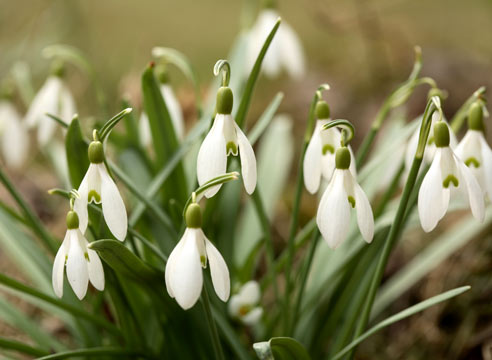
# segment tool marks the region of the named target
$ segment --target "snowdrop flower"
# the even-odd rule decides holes
[[[247,138],[235,121],[231,114],[233,103],[233,95],[232,91],[229,87],[223,86],[218,90],[216,107],[217,113],[213,125],[203,142],[198,153],[197,164],[197,175],[199,184],[201,185],[214,178],[225,173],[227,168],[227,159],[228,155],[232,155],[237,156],[239,151],[241,165],[242,175],[245,188],[248,194],[254,193],[257,179],[256,159],[252,147]],[[205,192],[205,196],[209,198],[215,195],[222,185],[218,185]]]
[[[316,193],[319,189],[321,177],[329,182],[335,169],[335,152],[340,147],[342,135],[339,130],[335,127],[323,130],[322,127],[330,121],[330,110],[328,104],[324,101],[319,101],[316,105],[316,116],[317,120],[316,125],[305,154],[303,168],[304,183],[307,190],[312,194]],[[351,162],[349,169],[353,176],[356,177],[356,172],[355,163]],[[352,158],[354,156],[350,146],[347,147]]]
[[[226,303],[230,294],[230,280],[228,268],[223,258],[219,252],[214,246],[206,237],[201,228],[202,219],[200,205],[193,203],[187,207],[185,217],[186,229],[181,239],[171,253],[166,264],[165,275],[166,288],[170,297],[175,298],[179,305],[185,310],[192,308],[199,298],[202,290],[203,282],[202,268],[206,268],[208,260],[214,288],[219,298]]]
[[[427,164],[431,163],[435,156],[436,150],[434,131],[434,126],[440,119],[439,111],[438,113],[437,111],[432,114],[432,122],[427,144],[425,148],[424,159]],[[408,173],[412,164],[418,146],[420,131],[420,125],[415,131],[409,140],[407,147],[405,155],[405,168]],[[450,134],[450,148],[455,149],[458,143],[455,135],[451,129]],[[449,128],[449,125],[446,120],[442,120]]]
[[[161,70],[157,75],[161,83],[160,87],[160,91],[165,102],[177,136],[178,140],[182,141],[184,137],[184,122],[182,110],[171,86],[170,86],[168,77],[165,71]],[[151,130],[148,117],[144,111],[141,115],[139,123],[140,137],[141,142],[144,146],[148,146],[151,144],[152,138]]]
[[[1,100],[0,98],[0,139],[2,154],[5,161],[8,167],[16,169],[20,168],[25,162],[28,154],[29,144],[29,137],[19,114],[12,103],[7,99]]]
[[[263,309],[258,304],[261,296],[259,284],[255,281],[249,281],[240,288],[238,293],[232,296],[228,304],[229,314],[234,318],[238,319],[246,325],[253,326],[259,322],[263,313]]]
[[[486,141],[484,135],[483,112],[483,106],[478,101],[471,106],[468,118],[469,129],[464,137],[456,149],[456,154],[469,168],[479,183],[485,195],[492,201],[492,151]]]
[[[298,79],[305,73],[305,58],[300,40],[293,29],[287,23],[282,22],[267,52],[262,65],[262,69],[268,77],[278,77],[283,67],[290,77]],[[256,22],[253,26],[248,35],[247,48],[247,63],[246,72],[250,72],[265,41],[278,19],[279,15],[276,10],[270,7],[262,10],[259,15]]]
[[[424,231],[429,232],[433,230],[446,213],[448,208],[450,197],[450,187],[454,187],[461,192],[468,198],[471,210],[474,217],[481,221],[484,219],[484,201],[482,191],[477,181],[470,170],[455,154],[450,146],[450,133],[447,124],[441,121],[434,124],[434,136],[436,147],[435,155],[432,164],[423,181],[419,191],[418,202],[418,210],[421,224]]]
[[[369,243],[372,241],[374,232],[374,221],[371,206],[364,192],[360,186],[356,181],[350,170],[351,156],[350,151],[345,147],[341,147],[336,151],[335,164],[336,169],[333,174],[332,178],[321,199],[317,214],[317,224],[323,237],[330,247],[334,249],[338,247],[346,237],[349,229],[350,219],[350,209],[355,208],[357,215],[357,220],[360,231],[365,241]]]
[[[33,100],[29,108],[25,117],[26,125],[31,128],[37,126],[38,130],[37,137],[39,144],[43,146],[47,144],[54,134],[57,125],[54,120],[48,117],[46,113],[52,114],[58,117],[67,123],[70,123],[73,116],[76,112],[74,100],[68,88],[64,83],[61,77],[63,70],[57,67],[56,74],[50,75]]]
[[[67,215],[67,231],[64,239],[56,255],[54,262],[52,276],[52,283],[55,294],[61,298],[63,295],[63,282],[65,265],[68,280],[76,296],[81,300],[85,297],[87,290],[89,280],[95,288],[101,291],[104,290],[105,283],[104,272],[102,264],[97,253],[88,247],[88,242],[79,229],[79,220],[76,211],[69,211]]]
[[[102,210],[105,221],[110,231],[118,240],[123,241],[127,233],[127,213],[124,203],[116,185],[109,174],[104,163],[103,143],[94,140],[89,146],[88,153],[90,164],[86,174],[83,179],[78,190],[80,197],[75,200],[74,207],[80,218],[80,230],[84,233],[88,224],[88,203],[93,202],[98,204],[102,204]]]

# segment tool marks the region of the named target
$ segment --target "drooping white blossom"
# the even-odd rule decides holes
[[[197,214],[200,210],[199,205],[195,204],[191,204],[187,210],[186,221],[187,227],[181,239],[171,253],[166,264],[165,275],[166,288],[170,297],[175,298],[179,305],[186,310],[194,306],[200,296],[203,285],[203,275],[202,271],[209,263],[213,286],[218,297],[225,302],[229,299],[230,291],[230,280],[228,268],[222,256],[215,246],[206,237],[201,228],[201,213]]]
[[[283,69],[293,78],[299,79],[305,72],[305,57],[301,43],[295,31],[283,20],[267,52],[262,64],[262,69],[268,77],[277,77]],[[246,72],[250,72],[266,39],[273,28],[279,17],[277,11],[271,8],[261,10],[256,22],[248,33],[247,50],[247,63]]]
[[[57,125],[54,120],[47,116],[46,113],[53,114],[69,124],[73,116],[76,112],[74,100],[68,88],[60,77],[51,74],[47,79],[42,88],[38,91],[29,108],[25,117],[26,126],[38,128],[37,137],[39,144],[43,146],[47,144],[55,132]]]
[[[260,320],[264,310],[258,305],[261,296],[259,284],[255,281],[252,280],[247,282],[242,286],[237,294],[231,296],[228,306],[229,314],[243,323],[250,326],[257,324]]]
[[[237,156],[239,152],[241,166],[241,173],[246,191],[249,195],[254,192],[256,185],[257,178],[256,159],[253,149],[248,139],[241,129],[237,124],[231,114],[232,108],[232,91],[227,87],[221,87],[217,95],[217,113],[212,127],[203,142],[198,153],[197,164],[197,175],[199,184],[202,185],[208,181],[226,172],[227,166],[227,157],[230,155]],[[206,191],[205,196],[209,198],[215,195],[219,190],[222,185],[218,185]]]
[[[2,154],[3,157],[7,166],[11,168],[18,169],[24,164],[27,158],[29,147],[29,136],[20,115],[12,103],[7,100],[0,100],[0,139]]]
[[[160,90],[169,112],[174,128],[177,137],[179,141],[183,140],[185,131],[183,115],[181,107],[170,85],[165,83],[160,85]],[[152,138],[151,130],[149,120],[147,114],[144,112],[142,112],[139,122],[139,131],[140,139],[141,143],[145,146],[149,146],[151,144]]]
[[[484,218],[484,200],[482,191],[479,184],[471,171],[455,154],[450,145],[448,125],[442,122],[439,122],[434,125],[434,131],[437,147],[432,164],[427,173],[423,181],[419,191],[418,202],[418,208],[421,225],[424,231],[429,232],[433,230],[441,219],[443,218],[447,211],[453,187],[464,195],[468,200],[473,216],[482,222]]]
[[[374,233],[374,220],[371,206],[366,195],[354,177],[349,169],[351,161],[351,155],[349,151],[345,146],[337,150],[336,157],[336,167],[330,182],[322,196],[318,209],[316,221],[319,229],[323,237],[330,247],[334,249],[338,247],[345,239],[349,230],[351,208],[356,210],[358,226],[364,240],[369,243],[372,241]]]
[[[97,141],[93,141],[89,147],[89,155],[90,165],[79,187],[78,192],[80,197],[75,200],[74,207],[80,218],[80,230],[84,233],[88,224],[88,212],[87,207],[90,202],[98,204],[102,204],[102,210],[105,221],[109,229],[116,239],[122,241],[126,238],[128,221],[125,205],[117,187],[113,180],[109,174],[103,161],[104,157],[101,143]]]
[[[101,291],[104,290],[105,282],[103,266],[97,253],[88,247],[88,242],[78,227],[78,221],[70,223],[70,216],[77,219],[77,214],[72,210],[67,217],[67,221],[68,229],[64,239],[55,257],[52,274],[52,283],[55,294],[61,298],[63,295],[63,285],[64,271],[66,266],[67,278],[76,296],[81,300],[85,297],[87,290],[89,280],[96,289]]]

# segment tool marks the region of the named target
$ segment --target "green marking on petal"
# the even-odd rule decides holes
[[[480,166],[480,162],[474,157],[469,157],[465,162],[465,164],[470,168],[472,164],[475,168],[479,168]]]
[[[84,255],[85,259],[89,262],[90,262],[89,256],[87,252],[85,252]]]
[[[206,268],[207,262],[207,260],[206,256],[202,255],[200,257],[200,261],[203,268]]]
[[[322,154],[324,155],[328,154],[326,153],[328,152],[332,154],[335,152],[335,148],[331,145],[329,144],[325,144],[322,149]]]
[[[226,151],[227,155],[231,154],[235,156],[238,154],[238,148],[236,144],[233,142],[231,141],[226,144]]]
[[[94,200],[96,203],[100,203],[101,202],[101,198],[100,194],[98,194],[95,190],[91,190],[88,194],[88,202],[90,202]]]
[[[450,184],[452,183],[454,187],[458,187],[459,186],[459,182],[457,178],[453,175],[448,175],[444,181],[443,180],[443,185],[445,188],[449,188]]]
[[[66,255],[65,256],[64,266],[65,266],[68,259],[68,254]]]
[[[428,141],[428,145],[430,145],[434,144],[435,141],[434,137],[430,137]]]
[[[356,202],[354,198],[355,197],[349,196],[348,197],[348,202],[351,204],[352,208],[355,208]]]
[[[241,316],[245,316],[246,315],[250,312],[252,307],[250,306],[252,305],[242,305],[239,309],[238,311]]]

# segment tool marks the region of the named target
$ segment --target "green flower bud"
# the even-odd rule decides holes
[[[218,114],[231,114],[233,106],[233,95],[232,90],[228,87],[222,86],[224,87],[220,87],[217,93],[216,110]]]
[[[71,230],[73,229],[77,229],[79,226],[79,219],[77,213],[74,211],[70,211],[67,213],[66,220],[67,229]]]
[[[336,168],[339,169],[345,169],[343,170],[349,169],[351,162],[351,156],[349,151],[347,147],[340,147],[336,152],[335,158]]]
[[[330,115],[330,110],[329,106],[325,101],[321,100],[317,102],[315,110],[316,118],[319,119],[329,119]]]
[[[442,121],[438,121],[434,126],[434,137],[435,143],[437,147],[448,147],[450,142],[450,138],[449,129],[446,123]]]
[[[484,131],[483,114],[483,108],[481,103],[477,101],[476,100],[470,107],[468,114],[468,126],[470,130]]]
[[[185,217],[186,226],[189,228],[201,228],[202,222],[202,214],[200,206],[196,203],[191,203],[186,210]]]
[[[89,161],[96,164],[101,163],[104,161],[104,157],[103,144],[99,141],[92,141],[89,146],[88,151],[88,153]]]

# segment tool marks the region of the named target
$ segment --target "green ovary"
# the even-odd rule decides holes
[[[348,197],[348,202],[351,204],[352,208],[355,208],[356,202],[354,198],[355,197],[349,196]]]
[[[474,157],[469,157],[465,162],[465,164],[470,168],[472,164],[475,168],[479,168],[480,166],[480,162]]]
[[[101,202],[101,198],[100,194],[98,194],[95,190],[91,190],[88,194],[88,202],[90,202],[94,200],[96,203],[100,203]]]
[[[459,182],[457,178],[453,175],[448,175],[443,182],[443,186],[446,188],[449,188],[450,184],[452,183],[454,187],[458,187],[459,186]]]
[[[329,144],[325,144],[322,149],[322,154],[325,155],[329,152],[329,153],[333,154],[335,151],[334,147],[333,146]]]

